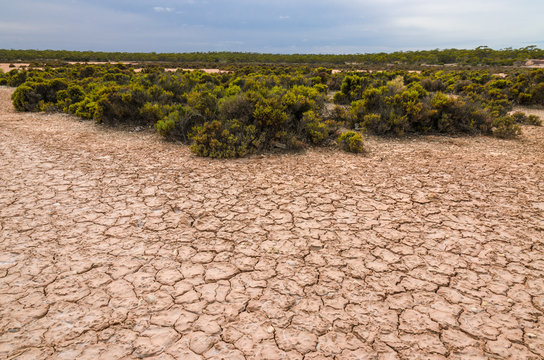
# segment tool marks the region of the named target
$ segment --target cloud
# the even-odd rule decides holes
[[[494,48],[519,47],[535,44],[542,48],[544,44],[544,23],[540,18],[544,10],[544,2],[537,0],[459,0],[452,2],[428,0],[284,0],[176,0],[30,0],[5,2],[0,13],[0,48],[20,48],[86,50],[179,52],[189,51],[240,51],[302,53],[307,52],[348,53],[445,48],[471,48],[486,44]]]
[[[156,12],[173,12],[175,10],[174,8],[166,7],[157,6],[152,9]]]

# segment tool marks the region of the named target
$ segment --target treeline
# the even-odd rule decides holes
[[[514,69],[504,74],[494,74],[484,70],[427,70],[420,73],[400,70],[373,72],[348,72],[334,73],[330,68],[302,66],[248,66],[235,71],[213,74],[197,71],[167,72],[157,66],[150,66],[137,73],[130,65],[120,64],[90,65],[80,64],[46,69],[12,70],[0,76],[0,85],[18,86],[11,98],[17,111],[61,111],[108,125],[152,126],[167,139],[187,143],[195,154],[212,157],[238,157],[276,149],[295,150],[310,146],[338,144],[348,151],[359,152],[363,150],[363,133],[391,136],[403,136],[407,134],[480,134],[506,138],[518,136],[521,124],[540,125],[539,118],[521,113],[509,114],[515,104],[544,105],[544,69]]]
[[[485,46],[481,46],[474,49],[454,49],[411,51],[402,52],[341,55],[331,54],[271,54],[236,52],[202,52],[180,53],[154,53],[105,52],[85,51],[51,50],[12,50],[0,49],[0,62],[26,61],[64,61],[87,62],[93,61],[110,62],[132,61],[137,62],[199,63],[228,64],[238,63],[257,64],[320,64],[343,65],[357,64],[366,65],[385,65],[390,64],[413,65],[440,65],[447,64],[501,66],[510,66],[522,63],[528,59],[544,59],[544,51],[534,46],[529,46],[517,49],[507,48],[499,50],[495,50]]]

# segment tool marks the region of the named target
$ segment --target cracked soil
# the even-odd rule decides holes
[[[15,359],[470,359],[544,359],[544,128],[524,126],[522,138],[508,141],[485,137],[423,137],[398,140],[368,138],[366,155],[354,155],[322,148],[299,154],[266,155],[223,161],[194,157],[185,146],[163,142],[152,131],[132,132],[109,129],[62,114],[15,113],[9,98],[14,89],[0,87],[0,358]]]

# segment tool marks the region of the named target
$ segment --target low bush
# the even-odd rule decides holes
[[[70,112],[70,106],[77,103],[81,101],[85,98],[85,93],[82,87],[78,85],[70,84],[66,90],[62,90],[58,91],[57,96],[57,104],[60,109],[66,112]]]
[[[244,126],[235,120],[224,122],[215,120],[211,122],[206,122],[201,126],[194,128],[190,138],[194,141],[190,146],[190,150],[197,155],[202,156],[216,158],[223,158],[242,157],[255,150],[259,146],[259,142],[263,140],[258,134],[254,125]]]
[[[329,133],[328,126],[323,121],[315,112],[310,110],[304,113],[301,124],[302,124],[307,139],[314,145],[319,145],[323,143],[328,137]]]
[[[525,113],[518,111],[515,112],[511,114],[511,116],[514,120],[515,123],[520,124],[539,126],[543,125],[541,120],[538,116],[534,115],[529,115],[528,117]]]
[[[175,124],[176,124],[174,120],[168,118],[164,118],[166,119],[160,120],[155,124],[155,127],[160,135],[164,137],[170,137],[172,133],[172,132],[175,128]]]
[[[542,126],[542,121],[538,116],[534,115],[529,115],[526,120],[525,123],[527,125]]]
[[[42,98],[35,90],[34,88],[28,85],[20,85],[11,96],[12,101],[14,106],[17,111],[35,111],[39,110],[39,103]]]
[[[519,135],[521,132],[519,125],[515,123],[514,117],[506,115],[498,118],[494,119],[492,127],[492,134],[497,137],[505,139],[509,138],[513,138]]]
[[[13,69],[8,72],[6,77],[7,81],[7,85],[13,87],[17,87],[21,85],[27,81],[28,72],[25,70],[21,70]]]
[[[16,110],[21,111],[36,111],[55,110],[57,106],[57,93],[65,90],[68,86],[67,82],[61,79],[54,79],[52,80],[46,80],[38,82],[28,81],[18,87],[12,95],[12,101]]]
[[[157,112],[160,113],[160,109],[153,109],[153,105],[148,105],[147,110],[145,107],[151,99],[150,95],[142,86],[136,85],[127,86],[117,85],[112,85],[103,88],[97,92],[96,108],[93,117],[97,122],[112,125],[124,124],[137,125],[153,125],[159,118]]]
[[[353,131],[348,131],[341,134],[337,139],[337,141],[342,149],[345,151],[355,153],[360,153],[364,151],[363,143],[363,139],[361,134]]]
[[[379,135],[401,136],[405,134],[450,133],[487,134],[508,138],[519,134],[519,124],[541,124],[537,117],[514,114],[506,116],[516,103],[535,104],[544,102],[544,71],[515,69],[500,77],[487,70],[472,71],[466,70],[430,69],[417,73],[400,70],[365,72],[334,73],[326,68],[271,66],[232,66],[229,73],[210,74],[200,71],[165,72],[162,66],[149,66],[137,74],[130,66],[116,65],[72,65],[64,67],[42,66],[44,70],[12,70],[0,76],[0,83],[18,87],[12,97],[15,108],[20,111],[62,111],[109,125],[124,124],[154,126],[160,135],[167,139],[192,144],[192,150],[201,156],[228,157],[275,149],[300,149],[308,145],[322,145],[342,126]],[[355,152],[362,151],[362,143],[356,135],[343,135],[342,145]],[[326,104],[329,90],[336,91],[332,101],[338,105]]]
[[[155,126],[160,135],[164,136],[167,140],[180,141],[184,143],[190,143],[190,134],[194,127],[200,126],[205,122],[205,118],[198,112],[187,106],[178,105],[175,109],[162,119],[157,122]]]
[[[3,86],[8,85],[8,81],[7,76],[3,71],[4,70],[0,69],[0,86]]]
[[[225,124],[217,120],[210,122],[206,122],[200,127],[195,127],[194,132],[191,137],[193,141],[189,149],[196,155],[215,158],[224,158],[244,156],[248,152],[246,144],[242,143],[239,137],[229,131],[229,129],[224,126]]]

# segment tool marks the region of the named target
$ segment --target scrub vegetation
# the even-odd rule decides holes
[[[17,111],[60,111],[111,126],[123,125],[153,127],[166,139],[186,143],[196,155],[218,158],[237,157],[274,150],[297,150],[309,146],[331,146],[338,144],[347,151],[360,152],[364,149],[363,133],[386,136],[404,136],[410,134],[475,134],[511,138],[520,134],[520,124],[540,125],[540,119],[517,112],[512,114],[513,105],[544,105],[544,69],[513,69],[503,74],[494,74],[487,70],[451,70],[441,69],[418,72],[399,70],[368,72],[333,72],[331,68],[303,66],[245,66],[233,71],[211,74],[201,71],[183,71],[169,72],[158,66],[148,66],[137,73],[130,64],[108,64],[98,65],[76,64],[27,70],[16,69],[0,74],[0,84],[18,87],[11,98]]]
[[[449,64],[474,65],[511,66],[529,59],[544,59],[544,50],[532,45],[517,49],[508,48],[497,50],[492,49],[486,46],[481,46],[474,49],[453,49],[414,51],[400,51],[389,53],[349,54],[344,55],[330,54],[270,54],[235,52],[203,52],[181,53],[138,53],[116,52],[73,51],[59,50],[14,50],[0,49],[0,62],[19,61],[77,61],[81,62],[96,61],[108,61],[117,62],[122,61],[184,63],[203,63],[226,64],[252,63],[269,64],[328,64],[343,65],[353,63],[369,65],[403,64],[412,65],[428,64],[437,65]]]

